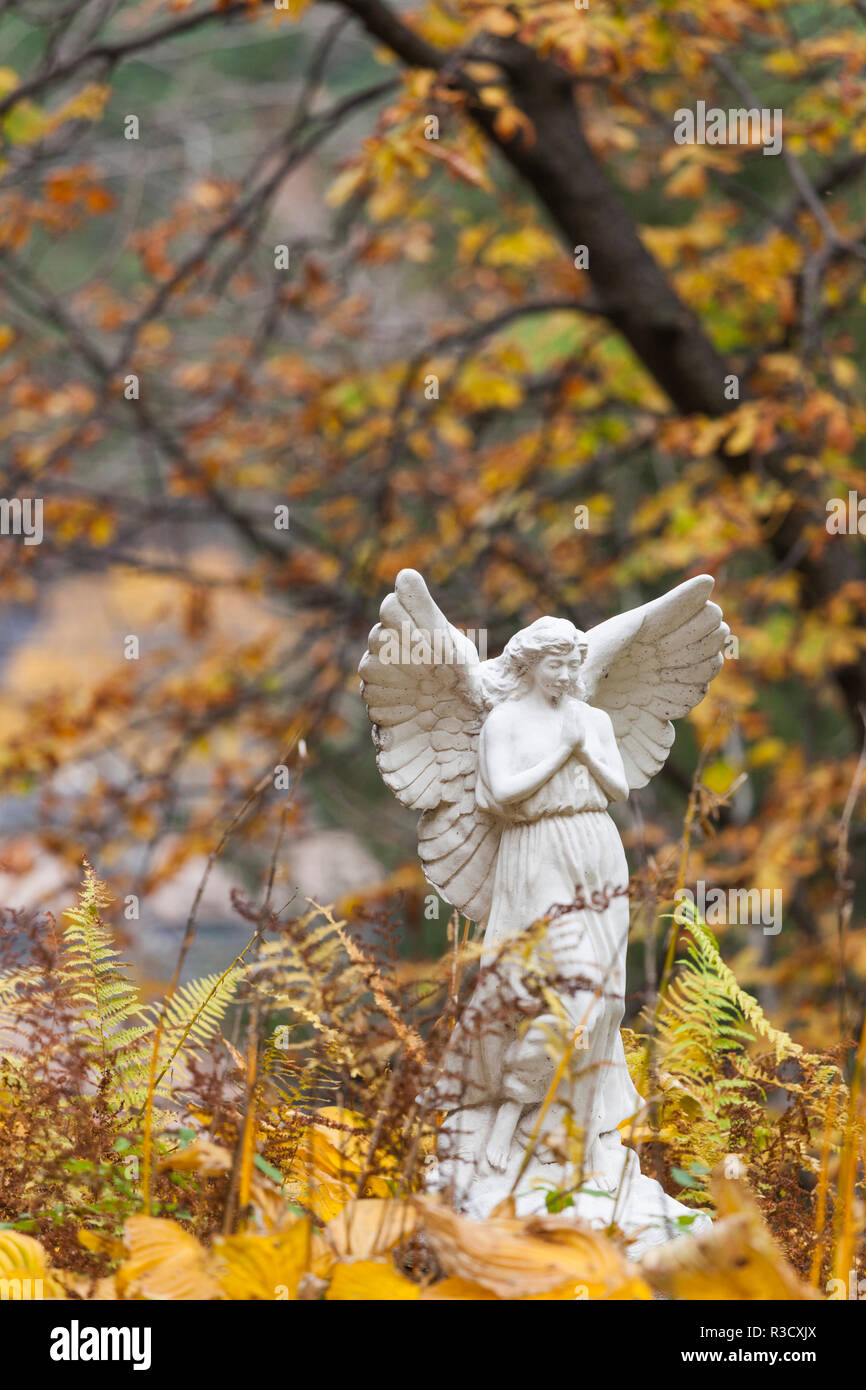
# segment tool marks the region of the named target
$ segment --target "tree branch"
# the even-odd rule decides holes
[[[111,66],[133,54],[161,43],[180,34],[190,32],[206,24],[251,13],[247,0],[233,0],[221,9],[212,7],[142,32],[126,40],[107,42],[83,49],[66,61],[49,67],[28,79],[0,100],[0,118],[22,100],[32,97],[50,84],[64,80],[93,63],[102,63]]]
[[[721,417],[737,404],[724,398],[724,384],[732,369],[643,243],[632,216],[585,138],[575,97],[575,78],[516,40],[479,35],[469,50],[444,54],[416,35],[379,0],[339,0],[375,38],[384,42],[407,64],[437,70],[465,93],[467,111],[509,163],[535,191],[569,246],[585,245],[589,250],[588,274],[604,314],[629,342],[639,360],[681,413]],[[841,546],[803,550],[800,544],[806,528],[814,523],[816,504],[811,492],[793,503],[768,540],[773,554],[781,564],[790,560],[802,579],[804,607],[821,606],[846,583],[860,577],[855,553]],[[485,105],[461,66],[467,58],[497,62],[507,76],[513,102],[531,122],[536,136],[529,142],[521,133],[505,139],[495,129],[496,112]],[[833,674],[853,722],[859,728],[858,706],[866,701],[866,653]],[[761,457],[764,470],[791,488],[786,452]],[[752,465],[748,454],[732,457],[720,452],[719,465],[736,478]],[[798,198],[814,209],[814,189],[795,176]],[[826,233],[826,212],[819,222]]]

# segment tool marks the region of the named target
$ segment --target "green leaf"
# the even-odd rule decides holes
[[[574,1207],[574,1202],[572,1194],[567,1192],[560,1192],[554,1189],[546,1193],[545,1198],[545,1203],[547,1210],[550,1214],[557,1214],[570,1207]]]
[[[279,1185],[282,1186],[284,1179],[282,1173],[274,1166],[268,1162],[260,1155],[256,1154],[254,1157],[254,1163],[257,1168]]]

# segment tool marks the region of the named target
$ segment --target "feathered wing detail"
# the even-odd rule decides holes
[[[671,720],[682,717],[698,704],[725,661],[720,651],[729,632],[720,608],[709,600],[714,584],[712,577],[703,574],[681,584],[659,598],[596,626],[586,634],[588,650],[582,670],[588,702],[607,711],[611,718],[631,789],[643,787],[664,765],[675,736]]]
[[[381,605],[379,623],[372,629],[359,670],[382,778],[403,805],[422,812],[418,825],[419,855],[427,878],[446,900],[476,922],[485,923],[489,914],[493,871],[500,833],[499,824],[475,804],[478,738],[486,713],[479,677],[480,659],[473,643],[452,626],[434,603],[420,574],[407,568],[398,574],[394,590]]]

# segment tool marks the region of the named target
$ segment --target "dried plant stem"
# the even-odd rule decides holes
[[[855,1192],[863,1126],[862,1105],[864,1062],[866,1058],[866,1015],[864,1015],[851,1085],[843,1140],[838,1183],[835,1227],[836,1247],[833,1277],[847,1281],[848,1273],[852,1269],[856,1236]]]
[[[851,822],[866,770],[866,738],[865,736],[858,761],[839,824],[836,875],[838,914],[838,948],[839,1031],[841,1040],[845,1041],[846,1029],[845,945],[853,909],[853,884],[848,877],[850,858],[849,840]],[[866,730],[866,706],[860,704],[858,710]]]
[[[357,1183],[356,1196],[361,1199],[367,1181],[370,1175],[386,1118],[389,1112],[399,1069],[399,1061],[396,1069],[392,1064],[385,1090],[367,1146]]]
[[[142,1152],[142,1193],[145,1213],[150,1214],[151,1206],[153,1129],[153,1116],[159,1049],[169,1002],[177,989],[184,963],[195,936],[197,913],[212,868],[224,850],[236,828],[252,805],[256,803],[268,786],[273,785],[273,768],[269,767],[252,789],[223,832],[217,845],[210,853],[189,914],[175,968],[164,998],[154,1033],[145,1106]],[[300,738],[298,730],[280,762],[288,762]],[[295,779],[293,791],[297,786],[301,773]]]
[[[359,966],[363,972],[376,1004],[391,1024],[400,1040],[413,1055],[420,1056],[424,1053],[424,1042],[415,1029],[405,1023],[388,993],[387,987],[374,961],[370,959],[359,944],[345,929],[346,924],[335,920],[329,909],[321,906],[312,899],[308,899],[314,908],[323,915],[334,928],[352,964]]]
[[[238,1204],[239,1215],[244,1213],[249,1204],[252,1178],[253,1163],[256,1150],[256,1105],[257,1043],[255,1020],[251,1023],[247,1063],[247,1092],[248,1100],[244,1122],[239,1171]]]
[[[815,1241],[810,1272],[810,1282],[813,1287],[817,1287],[819,1279],[825,1244],[825,1226],[827,1214],[829,1182],[829,1169],[832,1146],[832,1129],[835,1119],[837,1096],[835,1089],[831,1094],[824,1130],[820,1171],[815,1214]]]
[[[239,1214],[248,1203],[251,1183],[251,1170],[255,1139],[255,1096],[258,1050],[258,1007],[254,1001],[251,1015],[248,1038],[243,1120],[235,1149],[223,1213],[222,1230],[224,1235],[230,1234],[233,1228],[236,1202]]]

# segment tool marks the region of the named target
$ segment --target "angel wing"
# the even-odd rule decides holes
[[[449,623],[432,599],[421,575],[406,568],[397,575],[395,590],[381,605],[379,623],[372,629],[359,671],[377,753],[377,764],[383,779],[403,805],[422,812],[418,825],[419,855],[427,878],[445,900],[479,923],[487,922],[500,826],[475,804],[478,736],[487,711],[481,694],[479,655],[473,643]]]
[[[586,688],[588,703],[605,709],[611,718],[631,789],[644,787],[665,763],[674,738],[672,720],[683,716],[698,704],[724,662],[721,649],[729,631],[719,607],[708,600],[714,586],[713,578],[703,574],[681,584],[663,596],[593,627],[586,635],[588,650],[581,672]]]

